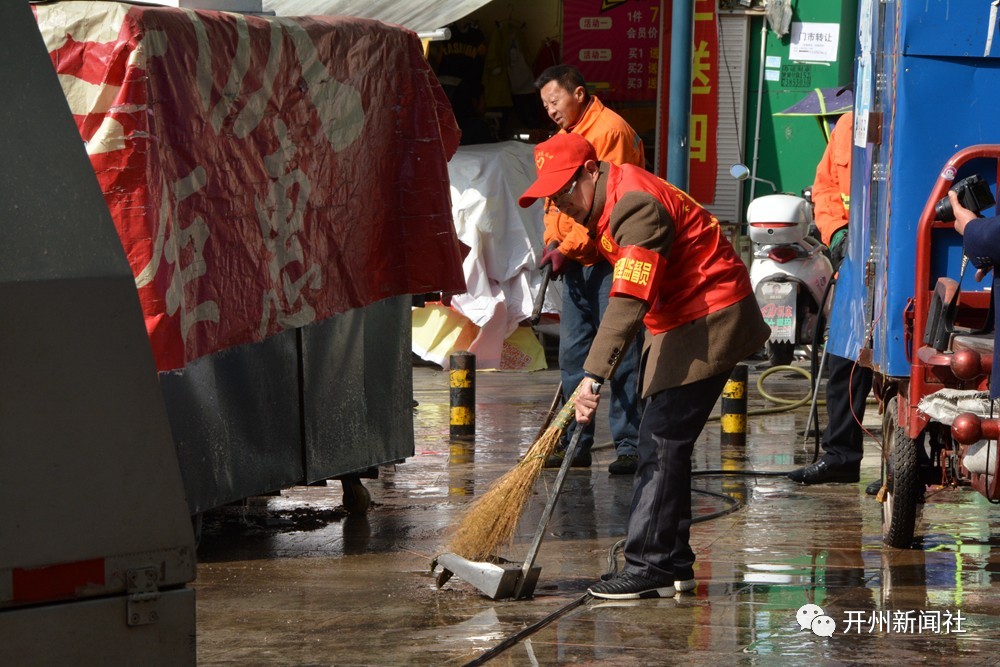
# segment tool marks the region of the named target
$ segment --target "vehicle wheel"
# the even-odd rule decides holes
[[[362,514],[367,512],[371,504],[371,497],[369,492],[359,479],[355,477],[341,480],[344,493],[343,496],[343,504],[348,513],[353,514]]]
[[[882,531],[884,544],[898,548],[910,548],[913,539],[918,505],[923,489],[917,453],[917,444],[907,436],[905,430],[899,425],[898,412],[898,398],[894,397],[888,402],[883,419],[882,476],[884,483],[883,495],[880,499],[882,506]]]
[[[794,343],[788,342],[767,342],[767,355],[771,366],[777,366],[790,365],[794,358]]]

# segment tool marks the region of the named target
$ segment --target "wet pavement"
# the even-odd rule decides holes
[[[588,585],[609,569],[609,550],[623,536],[632,480],[607,474],[614,450],[599,444],[590,470],[571,469],[536,560],[542,571],[532,601],[493,601],[457,577],[438,590],[429,566],[470,501],[510,467],[535,439],[559,380],[558,372],[517,373],[477,372],[476,442],[464,445],[449,442],[449,376],[436,368],[414,369],[416,454],[403,463],[382,467],[377,480],[364,480],[373,502],[365,515],[345,512],[340,483],[289,489],[276,496],[257,498],[205,514],[197,574],[198,656],[200,665],[463,665],[582,598]],[[724,496],[694,493],[694,515],[708,517],[741,504],[737,510],[697,523],[692,529],[697,589],[672,599],[612,602],[587,599],[489,661],[489,665],[829,664],[1000,664],[1000,509],[968,488],[933,491],[922,508],[913,550],[883,547],[879,504],[863,494],[866,484],[879,476],[879,417],[873,405],[864,419],[868,431],[861,483],[801,487],[782,477],[739,474],[695,477],[695,488]],[[813,460],[813,440],[804,441],[808,406],[788,412],[752,417],[746,446],[721,445],[718,421],[709,423],[694,451],[695,470],[786,471]],[[525,557],[555,471],[545,471],[505,558],[519,562]],[[767,393],[794,400],[809,390],[799,375],[773,374],[766,380]],[[817,605],[828,618],[802,629],[796,615],[805,604]],[[750,410],[774,406],[754,388],[759,372],[750,372]],[[597,443],[607,443],[606,417],[599,419]]]

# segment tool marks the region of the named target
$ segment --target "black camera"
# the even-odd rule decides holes
[[[957,182],[949,189],[955,191],[961,204],[978,215],[985,209],[994,205],[995,201],[989,186],[979,175],[974,174]],[[935,204],[935,220],[946,222],[955,221],[955,217],[949,197],[945,196]]]

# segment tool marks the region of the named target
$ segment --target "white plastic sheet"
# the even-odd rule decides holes
[[[534,300],[541,283],[541,274],[537,267],[541,257],[544,226],[542,203],[538,202],[528,209],[519,208],[517,198],[536,177],[532,145],[514,141],[495,144],[462,146],[448,163],[454,224],[458,239],[470,249],[462,265],[468,291],[452,296],[451,307],[479,328],[468,350],[477,356],[477,368],[500,368],[505,342],[531,314]],[[561,305],[561,284],[553,281],[547,290],[543,313],[558,313]],[[415,338],[414,353],[440,364],[440,353],[433,358],[417,347]],[[421,332],[421,338],[433,338],[426,332]]]

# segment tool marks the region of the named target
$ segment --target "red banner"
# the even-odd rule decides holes
[[[438,291],[465,292],[460,254],[451,219],[447,162],[457,149],[459,133],[447,101],[427,63],[415,33],[374,21],[327,17],[275,18],[104,2],[67,2],[32,5],[131,264],[158,368],[166,371],[226,347],[248,343],[395,295]]]
[[[718,89],[718,43],[716,4],[715,0],[695,0],[694,11],[694,33],[693,46],[689,164],[689,194],[700,203],[714,202],[717,173]]]

